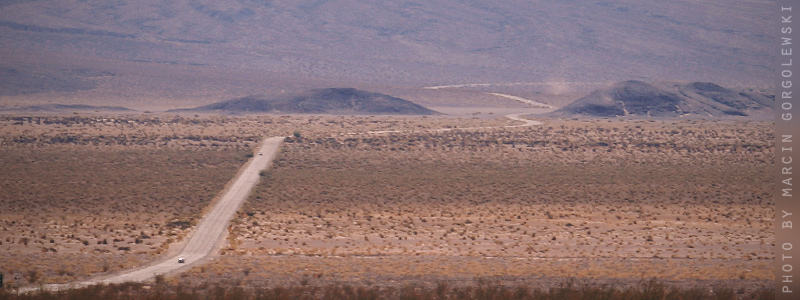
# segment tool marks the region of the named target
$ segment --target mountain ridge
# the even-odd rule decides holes
[[[430,85],[473,82],[586,81],[617,81],[632,78],[648,81],[663,80],[710,81],[724,83],[765,83],[771,72],[771,49],[770,4],[739,0],[720,2],[689,0],[680,2],[608,0],[589,3],[580,1],[536,2],[517,0],[488,4],[477,0],[397,1],[302,0],[290,2],[243,0],[192,0],[169,2],[150,0],[127,1],[71,0],[56,1],[10,1],[0,7],[0,41],[4,47],[33,50],[38,49],[100,58],[228,68],[243,68],[363,83]]]
[[[13,112],[17,113],[20,112],[53,113],[78,112],[76,111],[88,112],[86,111],[123,113],[136,112],[136,111],[125,107],[115,106],[101,106],[78,104],[73,105],[67,104],[45,104],[43,105],[34,105],[16,108],[8,108],[0,107],[0,111]]]

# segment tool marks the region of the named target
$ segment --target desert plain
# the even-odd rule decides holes
[[[1,270],[8,284],[19,287],[84,280],[144,265],[179,248],[199,218],[265,136],[287,136],[279,155],[230,225],[226,245],[212,259],[185,272],[158,280],[192,286],[215,284],[248,287],[352,285],[356,286],[447,285],[462,286],[483,282],[547,289],[571,280],[591,285],[629,287],[654,278],[681,288],[728,289],[743,293],[768,289],[773,282],[774,214],[771,194],[774,141],[772,122],[733,120],[643,120],[542,118],[537,126],[503,127],[520,123],[499,116],[482,118],[365,116],[179,116],[146,114],[111,116],[4,116],[0,122],[0,167]]]

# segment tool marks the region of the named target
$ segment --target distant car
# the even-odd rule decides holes
[[[185,263],[185,259],[183,258],[178,258],[178,263]]]
[[[263,152],[259,152],[258,155],[261,156],[263,155]]]

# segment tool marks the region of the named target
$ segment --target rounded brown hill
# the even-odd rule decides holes
[[[439,113],[409,101],[389,95],[350,88],[328,88],[324,89],[317,89],[298,95],[278,97],[271,97],[260,95],[243,97],[189,109],[170,110],[170,112],[190,111],[195,112],[246,113],[300,113],[305,114],[312,113],[335,114],[385,114],[408,115],[430,115]]]
[[[611,117],[622,116],[645,117],[679,117],[688,116],[711,117],[722,117],[733,116],[755,118],[773,117],[772,108],[774,101],[774,96],[766,95],[750,90],[736,90],[723,87],[713,83],[702,82],[684,83],[658,83],[652,84],[634,80],[615,83],[609,87],[596,90],[590,94],[552,113],[555,116],[578,116]]]

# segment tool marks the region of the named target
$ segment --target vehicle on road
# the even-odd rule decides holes
[[[178,263],[185,263],[185,259],[183,258],[178,258]]]

